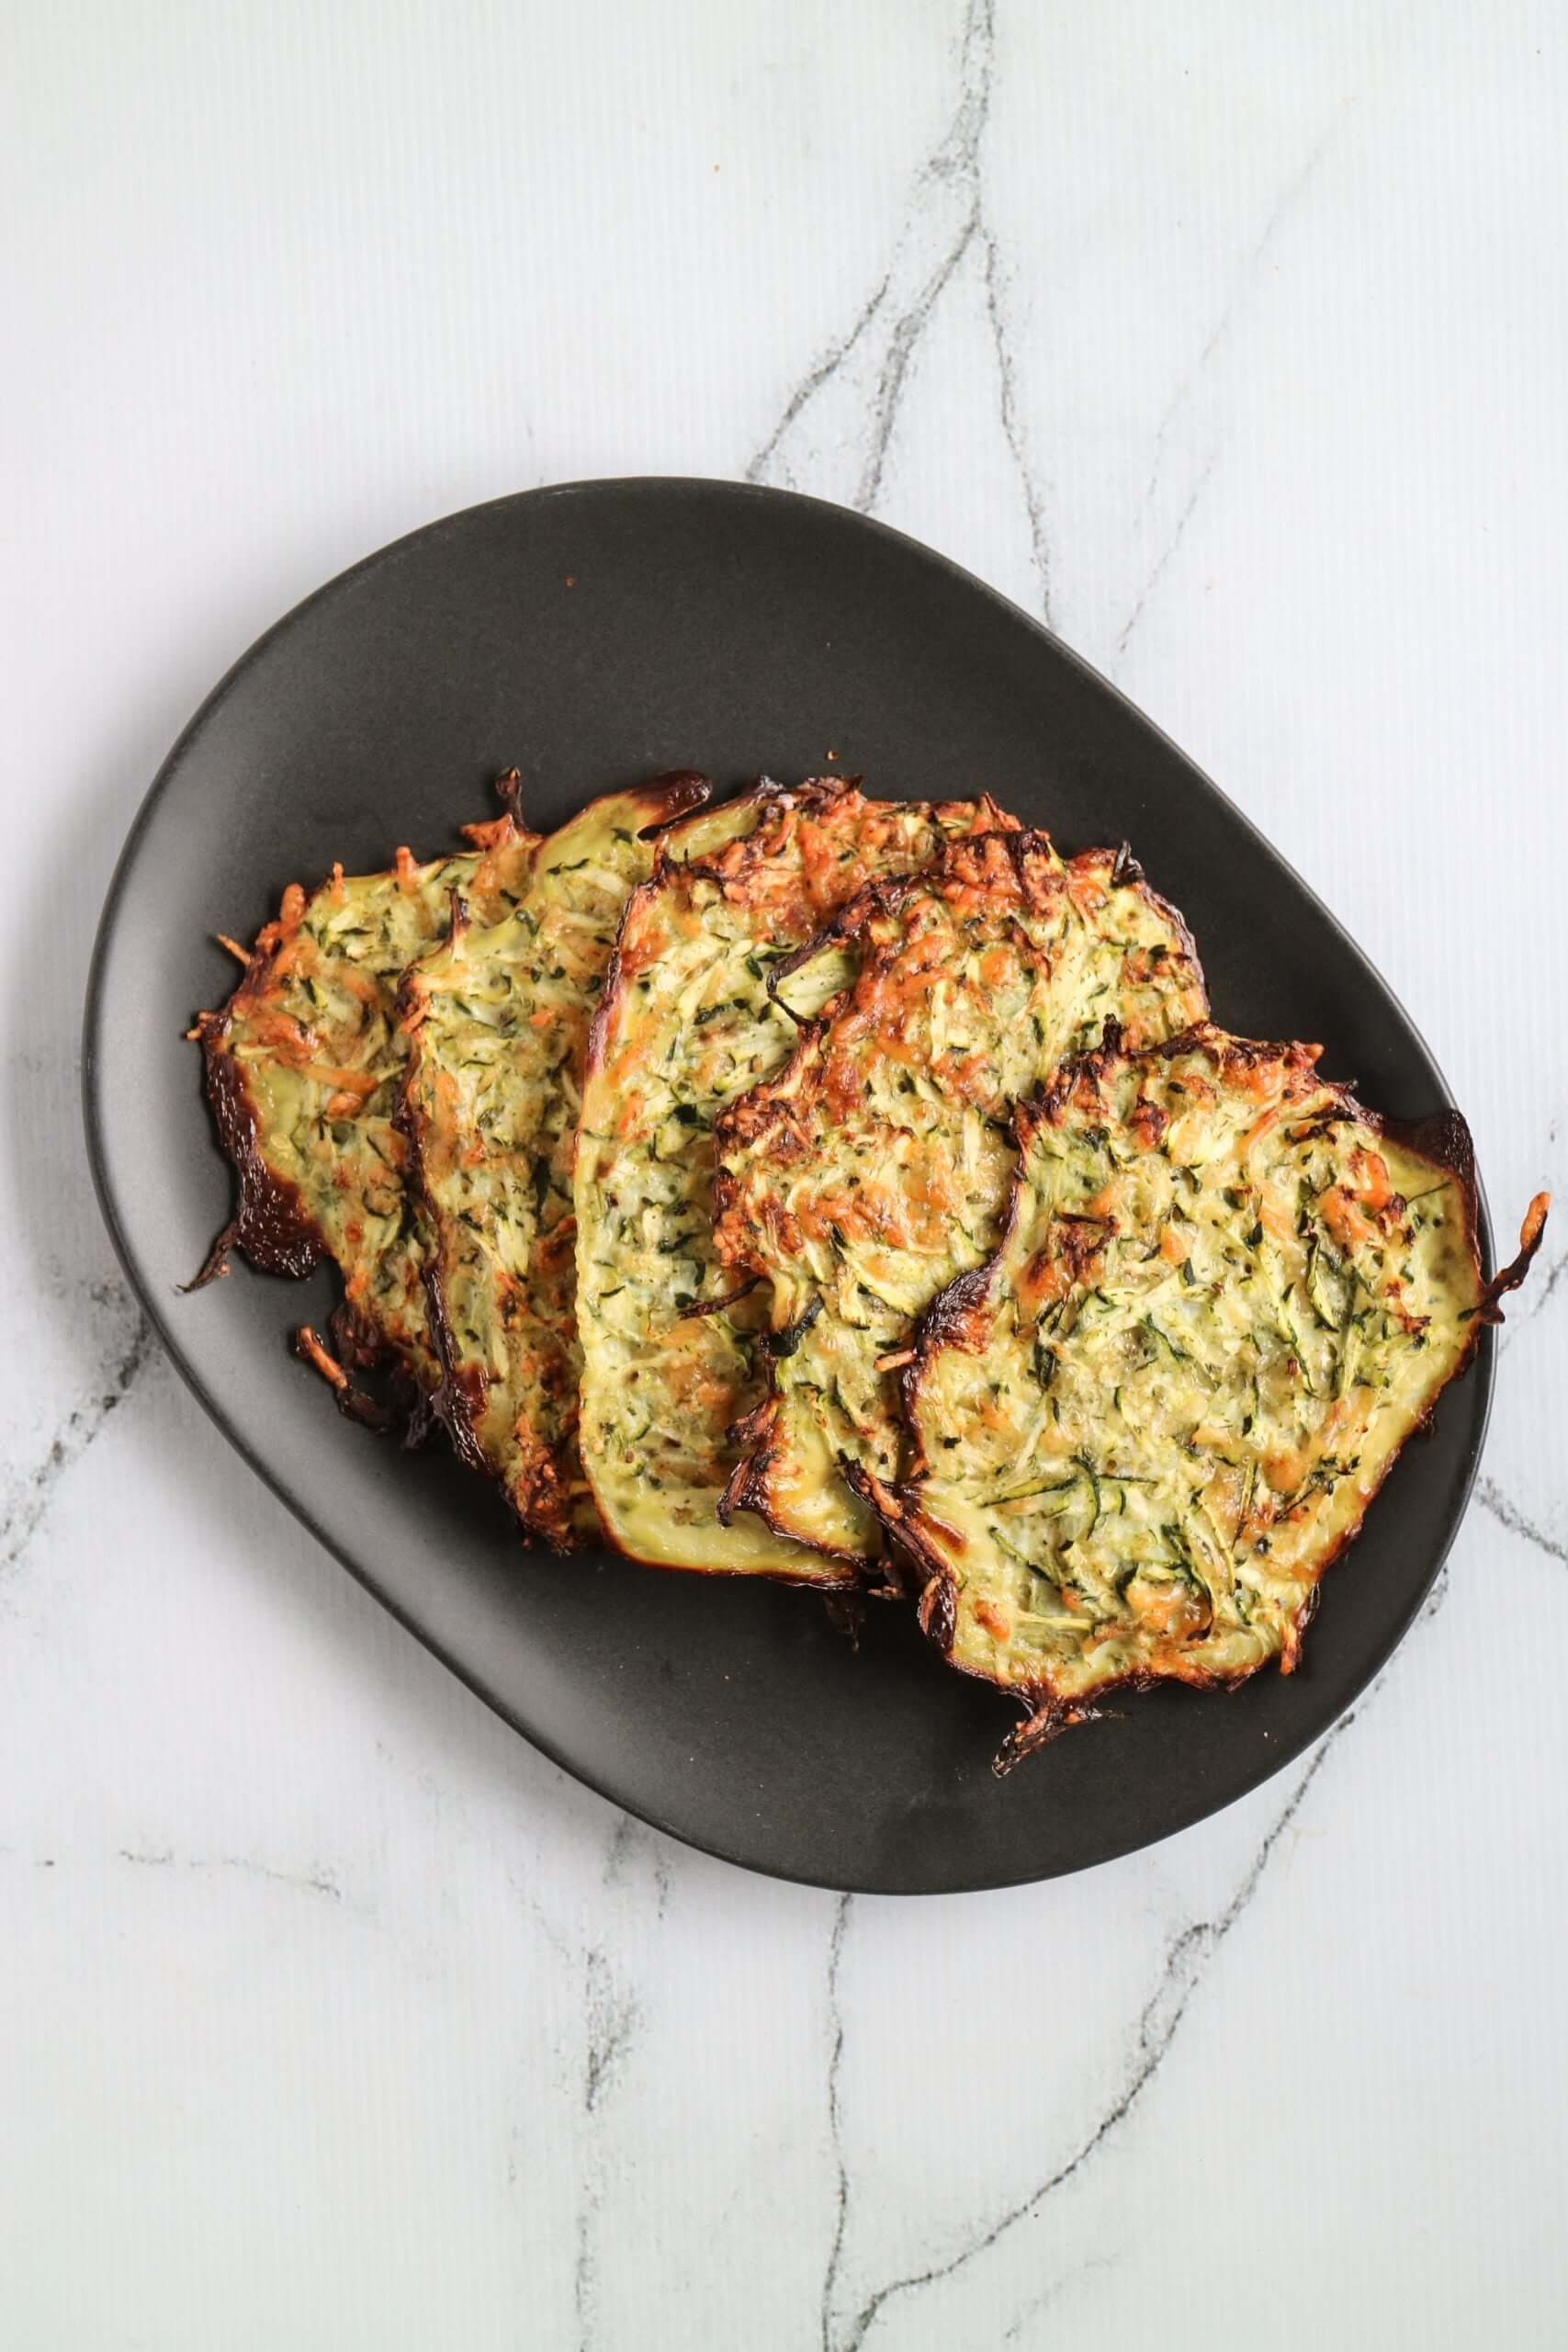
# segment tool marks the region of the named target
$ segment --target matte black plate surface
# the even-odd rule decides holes
[[[465,819],[490,814],[493,775],[519,764],[535,822],[558,823],[591,794],[675,766],[698,765],[727,788],[766,772],[791,781],[834,764],[886,796],[953,797],[986,788],[1069,850],[1126,839],[1196,931],[1218,1020],[1254,1035],[1321,1039],[1326,1073],[1358,1080],[1370,1104],[1415,1118],[1450,1100],[1438,1069],[1398,1002],[1319,901],[1170,742],[1033,621],[938,556],[844,510],[780,492],[710,482],[656,480],[581,484],[513,498],[446,519],[368,560],[298,608],[237,664],[176,745],[136,820],[106,908],[90,990],[86,1044],[87,1126],[102,1202],[124,1263],[182,1373],[235,1445],[333,1552],[488,1702],[547,1753],[624,1807],[698,1846],[765,1871],[855,1890],[933,1891],[1004,1885],[1098,1863],[1200,1819],[1276,1771],[1351,1703],[1410,1624],[1457,1528],[1480,1453],[1492,1381],[1491,1343],[1397,1469],[1347,1562],[1334,1569],[1300,1674],[1264,1673],[1230,1698],[1161,1690],[1061,1741],[1000,1783],[988,1764],[1013,1715],[1000,1698],[942,1668],[902,1611],[876,1607],[855,1656],[806,1593],[520,1552],[493,1493],[434,1449],[412,1457],[344,1421],[284,1344],[286,1328],[328,1303],[324,1277],[300,1289],[236,1269],[201,1295],[177,1295],[229,1209],[231,1176],[212,1140],[186,1025],[233,981],[214,930],[250,936],[288,880],[380,866],[399,842],[434,855]]]

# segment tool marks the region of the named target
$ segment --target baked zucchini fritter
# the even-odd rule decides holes
[[[996,1250],[1017,1161],[1010,1114],[1069,1056],[1097,1046],[1112,1020],[1132,1046],[1159,1043],[1208,1013],[1196,953],[1180,918],[1152,893],[1124,853],[1092,851],[1065,865],[1043,833],[1021,832],[959,841],[920,875],[871,884],[806,956],[850,948],[857,978],[802,1037],[784,1071],[735,1102],[716,1124],[716,1248],[725,1264],[765,1277],[772,1299],[767,1397],[751,1417],[727,1507],[755,1510],[775,1532],[855,1560],[877,1550],[877,1518],[839,1473],[852,1461],[888,1482],[900,1474],[903,1433],[893,1369],[914,1320],[944,1285]]]
[[[539,847],[525,892],[495,925],[477,925],[459,903],[448,935],[405,975],[398,1012],[411,1047],[399,1118],[432,1236],[425,1276],[442,1374],[436,1404],[461,1458],[496,1476],[523,1526],[560,1549],[593,1538],[600,1527],[576,1443],[581,1351],[576,1330],[571,1166],[589,1028],[629,891],[653,870],[655,845],[644,835],[707,798],[707,780],[686,772],[594,801]],[[720,809],[677,830],[687,852],[717,847],[735,820]]]
[[[761,1304],[722,1277],[711,1235],[714,1119],[728,1101],[780,1067],[795,1041],[795,1022],[770,993],[770,976],[872,876],[920,865],[945,839],[1009,823],[987,801],[928,806],[870,802],[847,782],[824,778],[788,791],[764,786],[750,799],[756,825],[713,857],[684,862],[667,854],[628,903],[602,1009],[592,1028],[575,1166],[579,1324],[583,1352],[581,1452],[607,1532],[624,1552],[656,1564],[830,1585],[851,1581],[852,1571],[749,1520],[725,1529],[717,1511],[737,1457],[727,1430],[759,1401]],[[796,1013],[814,1012],[846,977],[842,958],[823,955],[790,993]]]
[[[237,1246],[261,1271],[299,1277],[327,1256],[341,1269],[346,1299],[333,1325],[340,1350],[353,1363],[391,1362],[431,1388],[440,1369],[427,1333],[420,1215],[403,1179],[407,1148],[392,1120],[406,1051],[393,1012],[402,970],[446,929],[454,890],[487,922],[496,921],[525,889],[538,838],[525,829],[515,802],[516,778],[509,775],[499,787],[509,807],[503,818],[462,829],[470,849],[420,865],[404,848],[389,872],[346,878],[340,868],[309,894],[296,884],[285,891],[278,916],[259,933],[237,990],[221,1011],[201,1014],[194,1034],[203,1047],[207,1088],[220,1139],[239,1178],[238,1205],[196,1280],[200,1283],[225,1271],[230,1250]],[[345,1399],[352,1395],[339,1369],[309,1334],[306,1347]]]
[[[1253,1044],[1209,1028],[1142,1054],[1111,1046],[1066,1067],[1043,1101],[1018,1111],[1021,1160],[1000,1254],[954,1283],[927,1313],[903,1385],[918,1455],[913,1477],[897,1487],[854,1474],[918,1576],[921,1624],[953,1664],[1011,1690],[1031,1711],[1000,1763],[1083,1717],[1108,1689],[1172,1678],[1201,1688],[1240,1681],[1273,1657],[1292,1668],[1327,1565],[1351,1538],[1405,1439],[1424,1423],[1538,1245],[1546,1201],[1533,1203],[1517,1264],[1483,1285],[1469,1135],[1457,1113],[1399,1134],[1315,1074],[1316,1047]]]

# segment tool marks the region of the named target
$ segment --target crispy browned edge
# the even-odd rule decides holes
[[[663,885],[668,861],[662,853],[651,877],[630,895],[609,965],[604,990],[590,1035],[585,1073],[591,1077],[601,1072],[610,1023],[625,993],[621,944],[636,915]],[[818,776],[789,787],[765,776],[738,798],[737,807],[749,800],[763,812],[773,806],[797,807],[820,814],[863,786],[863,775]],[[862,1563],[848,1566],[844,1574],[833,1580],[821,1577],[792,1577],[784,1570],[705,1569],[710,1578],[729,1576],[800,1587],[829,1595],[863,1589]],[[686,861],[685,873],[732,887],[737,877],[708,861]],[[1005,830],[1013,822],[984,794],[975,803],[994,812],[997,830]],[[606,1543],[626,1556],[639,1559],[606,1525]],[[739,837],[730,846],[739,849],[755,842],[755,832]],[[840,1557],[802,1544],[802,1550],[818,1559]],[[701,1311],[719,1311],[728,1299],[703,1303]],[[682,1573],[670,1563],[656,1561],[644,1564],[671,1573]]]
[[[1472,1138],[1461,1113],[1450,1107],[1419,1122],[1399,1122],[1366,1109],[1348,1085],[1322,1082],[1339,1106],[1331,1119],[1352,1118],[1457,1182],[1464,1206],[1467,1243],[1479,1291],[1468,1344],[1418,1420],[1389,1458],[1359,1513],[1319,1563],[1314,1584],[1292,1622],[1292,1663],[1320,1600],[1324,1577],[1359,1532],[1371,1502],[1411,1437],[1429,1432],[1442,1392],[1470,1367],[1484,1327],[1503,1321],[1500,1299],[1521,1283],[1541,1242],[1551,1196],[1539,1193],[1530,1202],[1521,1227],[1519,1253],[1485,1282],[1479,1253],[1479,1202]],[[973,1675],[952,1653],[956,1626],[956,1589],[950,1571],[921,1529],[919,1460],[915,1476],[888,1487],[849,1462],[842,1464],[845,1476],[880,1517],[893,1546],[916,1578],[918,1622],[947,1664]],[[1096,1083],[1119,1061],[1148,1065],[1194,1050],[1219,1051],[1249,1064],[1316,1049],[1237,1038],[1205,1023],[1157,1046],[1130,1053],[1110,1037],[1094,1052],[1066,1062],[1043,1099],[1020,1105],[1014,1124],[1021,1155],[1033,1132],[1051,1119],[1082,1076],[1092,1075]],[[918,1451],[914,1409],[920,1376],[930,1357],[942,1346],[965,1346],[972,1318],[987,1301],[1021,1207],[1025,1187],[1021,1165],[998,1253],[984,1265],[961,1275],[934,1300],[912,1335],[913,1360],[900,1373],[901,1410]],[[1009,1690],[1025,1707],[1024,1718],[1004,1740],[992,1767],[999,1777],[1071,1726],[1099,1718],[1101,1701],[1115,1690],[1145,1690],[1168,1679],[1133,1672],[1103,1686],[1093,1703],[1063,1704],[1035,1684]],[[1201,1674],[1181,1679],[1197,1690],[1232,1689],[1252,1677],[1256,1667],[1237,1675]]]
[[[250,951],[241,980],[220,1009],[200,1012],[188,1035],[202,1051],[204,1088],[220,1148],[236,1173],[236,1204],[185,1291],[193,1292],[229,1273],[231,1251],[237,1247],[258,1271],[297,1280],[305,1277],[332,1254],[297,1185],[268,1169],[259,1151],[259,1115],[242,1066],[227,1049],[235,1000],[246,988],[260,982],[274,949],[268,922]],[[423,1436],[427,1417],[423,1396],[399,1397],[400,1410],[392,1413],[347,1380],[343,1368],[370,1369],[386,1365],[390,1351],[375,1318],[344,1300],[335,1306],[329,1322],[330,1350],[309,1324],[290,1335],[296,1351],[326,1379],[344,1414],[376,1428],[404,1424],[411,1442]],[[494,787],[505,815],[520,837],[530,832],[522,808],[520,773],[513,767],[497,777]],[[332,885],[318,882],[306,902]]]
[[[463,1464],[500,1485],[525,1538],[537,1536],[560,1554],[580,1548],[585,1540],[571,1525],[563,1464],[555,1460],[550,1509],[525,1512],[520,1510],[481,1447],[475,1430],[489,1385],[480,1368],[459,1363],[437,1251],[429,1257],[423,1270],[431,1338],[442,1372],[429,1404]],[[397,1018],[405,1024],[410,1052],[393,1118],[409,1147],[408,1181],[434,1227],[440,1224],[424,1157],[428,1125],[414,1106],[412,1091],[423,1053],[417,1016],[425,996],[425,981],[417,963],[404,975],[397,997]],[[636,792],[647,814],[642,834],[655,833],[711,798],[712,780],[695,770],[676,770],[656,776]],[[456,940],[469,922],[468,909],[457,892],[452,893],[451,939]]]
[[[1005,847],[1024,887],[1029,854],[1055,846],[1045,831],[1011,825],[994,833],[966,835],[947,847],[923,869],[866,885],[818,935],[777,966],[769,979],[773,995],[784,980],[825,950],[862,933],[874,915],[896,912],[918,886],[930,887],[956,854],[997,840]],[[726,1489],[719,1513],[726,1524],[736,1509],[750,1510],[776,1533],[788,1537],[792,1531],[780,1525],[771,1492],[779,1407],[774,1368],[777,1360],[793,1353],[814,1314],[808,1309],[807,1317],[765,1340],[768,1389],[761,1402],[736,1426],[735,1435],[744,1450]],[[800,1033],[789,1061],[774,1079],[738,1098],[715,1125],[716,1148],[722,1150],[726,1138],[753,1146],[789,1116],[784,1088],[827,1030],[836,1007],[836,999],[817,1020],[798,1023]],[[1091,849],[1066,862],[1066,870],[1110,857],[1111,885],[1136,887],[1171,926],[1205,1001],[1208,993],[1195,941],[1181,913],[1149,886],[1127,842],[1115,849]],[[716,1220],[734,1203],[739,1186],[720,1159],[715,1173]],[[822,1546],[826,1555],[857,1566],[863,1576],[878,1571],[878,1563],[836,1546]],[[884,1577],[874,1589],[883,1595],[894,1590]]]

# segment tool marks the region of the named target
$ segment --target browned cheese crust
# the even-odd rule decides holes
[[[1021,1166],[998,1255],[953,1283],[925,1317],[902,1380],[916,1466],[902,1483],[852,1473],[912,1572],[923,1628],[950,1662],[1013,1693],[1028,1712],[1004,1763],[1089,1715],[1107,1691],[1170,1679],[1204,1689],[1237,1683],[1273,1657],[1292,1668],[1327,1566],[1353,1537],[1403,1444],[1427,1419],[1539,1247],[1547,1202],[1532,1202],[1515,1263],[1483,1282],[1469,1133],[1453,1112],[1412,1131],[1382,1121],[1315,1074],[1316,1047],[1258,1045],[1207,1027],[1141,1055],[1111,1046],[1066,1066],[1043,1102],[1020,1109]]]
[[[442,1373],[434,1405],[462,1460],[495,1477],[525,1530],[563,1551],[602,1534],[578,1448],[579,1348],[576,1319],[571,1167],[590,1023],[599,1003],[615,933],[631,889],[651,873],[657,850],[649,833],[707,800],[708,780],[685,771],[593,801],[539,846],[526,889],[497,924],[481,926],[460,903],[449,934],[405,975],[398,1007],[410,1048],[399,1116],[431,1238],[424,1272]],[[721,809],[675,829],[685,850],[720,845],[731,819]]]
[[[538,840],[521,822],[513,775],[501,780],[506,815],[463,830],[469,850],[421,865],[403,848],[387,872],[346,878],[340,868],[309,893],[293,884],[284,894],[278,916],[259,932],[237,990],[221,1010],[202,1014],[193,1034],[203,1048],[207,1088],[220,1138],[239,1179],[237,1205],[197,1279],[197,1285],[222,1274],[236,1246],[262,1271],[299,1277],[326,1257],[341,1269],[345,1297],[333,1321],[336,1359],[309,1332],[300,1346],[317,1367],[389,1362],[428,1391],[440,1371],[428,1334],[423,1275],[425,1235],[405,1180],[406,1147],[393,1122],[406,1048],[393,1012],[398,984],[405,967],[446,929],[454,892],[493,922],[525,889]],[[327,1374],[343,1405],[365,1409],[350,1381]]]
[[[823,956],[785,991],[773,986],[780,966],[872,877],[919,867],[950,837],[1010,823],[987,801],[933,806],[868,801],[852,783],[820,778],[795,790],[761,789],[751,803],[755,825],[710,858],[667,857],[629,902],[591,1046],[575,1165],[579,1318],[583,1351],[583,1458],[610,1538],[632,1555],[666,1566],[829,1585],[851,1581],[853,1571],[750,1520],[726,1529],[718,1511],[738,1456],[728,1431],[761,1397],[763,1305],[725,1276],[713,1246],[714,1122],[727,1103],[787,1059],[799,1019],[812,1015],[844,978],[843,961]]]
[[[716,1248],[728,1266],[762,1279],[771,1305],[767,1396],[745,1425],[746,1450],[726,1503],[757,1511],[775,1531],[854,1561],[877,1550],[877,1517],[840,1475],[850,1462],[889,1482],[904,1466],[896,1370],[907,1359],[909,1327],[942,1287],[996,1250],[1016,1165],[1011,1109],[1048,1080],[1065,1057],[1096,1046],[1113,1022],[1134,1046],[1168,1038],[1208,1012],[1197,956],[1181,919],[1149,888],[1125,851],[1092,850],[1065,864],[1043,833],[1018,832],[958,841],[919,875],[870,885],[812,946],[782,968],[808,974],[819,957],[847,955],[856,977],[799,1040],[786,1068],[735,1102],[716,1125]]]

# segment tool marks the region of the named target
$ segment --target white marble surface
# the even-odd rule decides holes
[[[1548,2348],[1563,2344],[1568,1568],[1568,1235],[1559,1231],[1505,1345],[1485,1476],[1440,1596],[1381,1683],[1311,1758],[1235,1810],[1160,1849],[1071,1882],[984,1899],[850,1902],[756,1881],[640,1831],[532,1755],[383,1616],[229,1456],[140,1329],[94,1213],[78,1134],[76,1026],[91,929],[125,824],[163,752],[208,684],[276,613],[349,560],[433,514],[534,481],[628,470],[750,474],[861,503],[937,543],[1054,623],[1214,773],[1330,899],[1415,1010],[1470,1112],[1500,1227],[1540,1182],[1568,1186],[1562,1024],[1568,345],[1562,277],[1568,58],[1560,10],[1471,0],[1123,0],[1123,5],[634,6],[21,0],[6,13],[5,806],[14,912],[0,939],[7,1078],[0,1199],[6,1349],[0,1352],[0,2342],[11,2352],[731,2346],[771,2352],[1046,2347],[1096,2327],[1122,2344]]]

